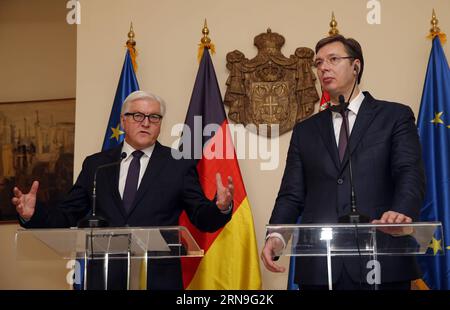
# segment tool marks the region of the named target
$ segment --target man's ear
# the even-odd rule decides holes
[[[354,74],[357,75],[359,74],[360,70],[360,62],[357,58],[354,62]]]

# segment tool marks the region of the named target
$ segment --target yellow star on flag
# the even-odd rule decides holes
[[[433,237],[432,240],[429,245],[428,248],[432,249],[435,256],[439,251],[442,251],[442,247],[441,244],[442,240],[438,240]]]
[[[111,139],[115,138],[118,142],[120,137],[120,136],[124,134],[124,132],[120,130],[120,124],[118,124],[116,128],[112,127],[111,128],[112,132],[113,132],[111,136],[110,135],[110,139]]]
[[[444,112],[438,112],[440,113],[435,113],[435,117],[431,122],[435,124],[444,124],[444,123],[441,118],[441,117],[443,113]]]

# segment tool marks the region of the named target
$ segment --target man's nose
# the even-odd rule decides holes
[[[150,126],[150,122],[148,117],[145,117],[143,121],[142,120],[141,125],[145,127],[149,127]]]
[[[330,64],[326,61],[324,61],[318,69],[319,70],[323,72],[328,71],[330,68]]]

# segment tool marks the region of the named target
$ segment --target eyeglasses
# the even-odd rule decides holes
[[[336,66],[342,59],[355,59],[355,57],[347,56],[333,56],[323,59],[320,58],[315,60],[314,64],[316,68],[320,69],[323,65],[325,62],[330,65],[332,66]]]
[[[161,120],[163,116],[158,114],[149,114],[147,115],[139,112],[131,113],[128,112],[123,115],[128,116],[132,116],[134,121],[138,122],[142,122],[146,119],[144,118],[148,118],[149,122],[152,123],[160,123]]]

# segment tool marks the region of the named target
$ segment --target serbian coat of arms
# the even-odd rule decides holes
[[[285,40],[283,36],[268,29],[266,33],[260,34],[254,38],[254,44],[258,49],[258,54],[252,59],[248,60],[242,52],[235,50],[227,54],[227,67],[230,73],[226,83],[227,88],[223,104],[229,106],[228,116],[232,121],[245,125],[254,124],[258,133],[262,134],[261,125],[267,125],[263,135],[271,136],[271,129],[273,125],[278,125],[278,131],[280,135],[292,129],[297,122],[311,115],[314,110],[314,105],[319,99],[315,84],[316,78],[312,70],[314,53],[310,48],[302,47],[296,49],[294,54],[287,58],[280,52]]]

